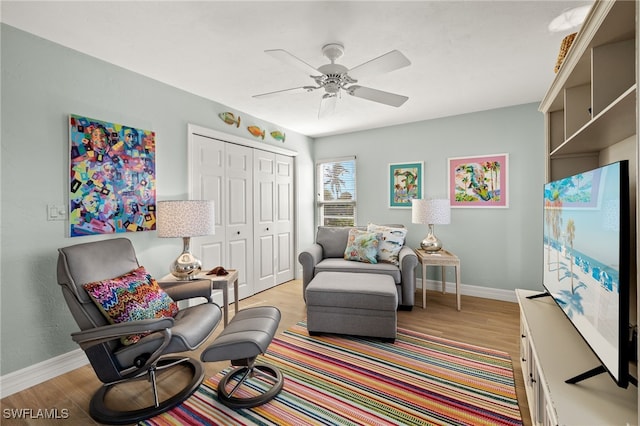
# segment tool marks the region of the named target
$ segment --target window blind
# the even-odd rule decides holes
[[[324,160],[319,161],[316,166],[317,174],[316,178],[317,186],[317,205],[319,212],[319,223],[324,226],[354,226],[356,222],[356,157],[343,157],[343,158]]]

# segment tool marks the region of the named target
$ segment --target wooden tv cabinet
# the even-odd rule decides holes
[[[521,333],[520,360],[533,425],[638,425],[637,403],[638,399],[637,387],[630,385],[627,389],[619,388],[607,372],[574,384],[566,384],[566,380],[600,365],[600,362],[551,297],[528,299],[526,297],[540,292],[517,289],[516,293],[521,313]]]

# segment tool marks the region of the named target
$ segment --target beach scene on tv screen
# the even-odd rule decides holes
[[[619,277],[620,199],[620,164],[615,163],[609,166],[569,177],[546,184],[544,190],[544,258],[543,278],[545,287],[612,374],[617,375],[620,283]]]

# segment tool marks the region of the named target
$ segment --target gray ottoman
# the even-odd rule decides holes
[[[224,360],[231,360],[231,364],[236,367],[221,378],[218,384],[218,398],[222,404],[235,409],[244,408],[249,408],[264,404],[276,396],[284,386],[284,378],[277,367],[262,363],[257,363],[256,359],[258,355],[265,353],[277,330],[281,317],[281,313],[277,308],[269,306],[259,306],[240,310],[211,345],[204,349],[201,355],[202,362],[212,362]],[[249,396],[235,396],[234,392],[243,384],[248,388],[261,389],[262,393],[249,392]],[[267,379],[272,383],[272,387],[265,387],[264,381],[257,383],[248,383],[257,375]]]
[[[334,333],[382,338],[389,341],[395,341],[397,330],[397,316],[398,296],[394,280],[390,275],[362,273],[322,272],[316,275],[308,285],[305,293],[307,308],[307,327],[310,334],[327,333]]]

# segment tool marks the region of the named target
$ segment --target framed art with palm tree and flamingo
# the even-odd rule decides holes
[[[508,208],[507,176],[508,164],[508,153],[469,157],[461,157],[449,158],[448,170],[449,196],[451,207],[467,208],[484,208],[488,207],[499,208]]]
[[[411,208],[411,199],[423,199],[423,170],[424,166],[423,162],[414,162],[410,163],[393,163],[389,164],[389,208]]]

